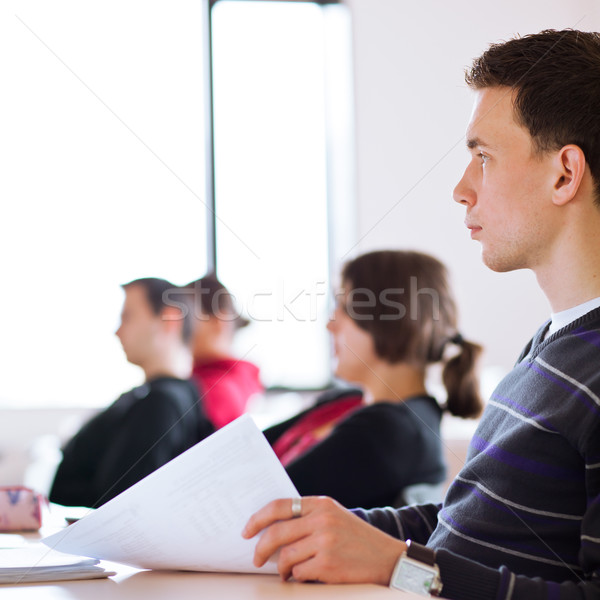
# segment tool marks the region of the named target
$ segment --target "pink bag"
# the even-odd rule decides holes
[[[24,486],[10,486],[6,487],[0,486],[0,532],[15,531],[36,531],[41,527],[42,513],[41,508],[44,500],[43,496]]]

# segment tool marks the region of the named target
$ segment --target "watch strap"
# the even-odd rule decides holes
[[[420,544],[416,543],[411,540],[406,540],[407,548],[406,553],[408,557],[431,566],[435,566],[436,555],[434,550]]]
[[[436,597],[440,595],[443,587],[438,566],[435,561],[436,557],[435,551],[420,544],[415,543],[410,540],[406,540],[406,549],[399,558],[393,571],[389,586],[393,589],[413,592],[421,596]]]

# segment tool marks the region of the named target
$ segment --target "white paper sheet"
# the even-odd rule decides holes
[[[67,528],[42,540],[49,547],[65,552],[118,562],[142,568],[238,572],[276,572],[276,565],[270,562],[259,570],[251,562],[257,540],[243,540],[241,532],[249,517],[268,502],[277,498],[299,496],[293,484],[263,435],[249,416],[245,415],[221,429],[90,514]]]
[[[104,578],[116,574],[97,565],[98,561],[92,558],[86,558],[58,552],[38,543],[31,543],[24,546],[15,548],[0,548],[0,584],[26,583],[65,580],[99,578]]]

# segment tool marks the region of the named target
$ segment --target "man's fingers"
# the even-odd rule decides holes
[[[253,537],[261,531],[273,523],[290,517],[291,499],[279,499],[269,503],[251,516],[242,532],[243,537],[249,539]],[[286,506],[288,515],[286,515]]]
[[[298,518],[279,521],[274,523],[267,528],[261,536],[256,546],[254,557],[254,564],[259,567],[263,565],[277,550],[294,544],[311,533],[311,524],[307,523],[305,518]]]
[[[327,579],[323,577],[322,571],[319,567],[319,562],[317,556],[315,555],[302,562],[292,565],[291,571],[288,577],[292,577],[299,582],[304,582],[308,581],[310,582],[319,581],[323,583],[327,583]]]
[[[309,539],[310,534],[293,543],[281,548],[278,560],[278,571],[283,579],[286,580],[296,573],[296,569],[298,565],[314,557],[316,552],[314,545]]]
[[[302,516],[293,518],[294,504],[291,498],[279,499],[271,502],[251,516],[242,533],[243,538],[249,539],[263,532],[257,543],[253,561],[256,567],[261,567],[282,547],[286,557],[287,547],[296,543],[314,532],[316,523],[324,521],[321,517],[314,523],[314,517],[324,512],[337,512],[342,508],[332,499],[324,497],[304,497],[301,501],[301,512]],[[290,559],[284,559],[280,572],[284,578],[290,577]]]
[[[293,517],[292,502],[292,498],[285,498],[270,502],[254,514],[250,518],[242,532],[243,537],[249,539],[253,537],[265,528],[278,521],[288,520]],[[308,515],[320,503],[326,502],[330,500],[322,497],[303,497],[301,500],[301,512],[302,516]]]
[[[314,580],[325,582],[347,583],[376,582],[384,585],[388,583],[395,563],[406,547],[404,543],[371,526],[330,498],[322,497],[305,497],[295,511],[291,498],[277,500],[268,504],[252,516],[244,530],[244,537],[249,538],[261,532],[255,548],[254,563],[257,567],[263,566],[268,559],[276,560],[278,570],[283,579],[293,577],[299,581]],[[301,516],[292,519],[293,512],[301,512]]]

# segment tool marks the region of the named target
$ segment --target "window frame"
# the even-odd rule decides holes
[[[340,161],[337,155],[342,143],[336,139],[331,124],[331,110],[335,105],[332,101],[326,85],[325,95],[326,159],[325,165],[327,180],[326,197],[328,258],[327,267],[330,282],[335,282],[338,276],[341,259],[346,260],[348,255],[355,248],[358,238],[355,169],[356,163],[355,146],[353,88],[349,101],[349,112],[352,116],[350,126],[349,139],[344,140],[346,156],[345,167],[354,171],[350,181],[340,182]],[[214,80],[212,9],[223,0],[203,0],[204,80],[204,104],[205,148],[205,187],[207,216],[206,221],[206,251],[208,270],[218,275],[219,269],[217,246],[217,228],[215,174],[214,98],[213,88]],[[289,387],[281,384],[269,387],[269,391],[286,392],[313,392],[322,390],[333,385],[335,378],[332,373],[323,387]],[[343,0],[258,0],[263,3],[275,2],[280,3],[300,2],[306,4],[313,4],[323,7],[337,5],[349,8]],[[348,47],[348,65],[352,69],[352,48]],[[332,298],[328,297],[328,310],[332,310]],[[257,1],[257,0],[232,0],[236,2]],[[350,210],[339,211],[342,205],[346,210],[350,204]]]
[[[207,214],[206,221],[206,253],[208,270],[218,275],[218,260],[216,242],[217,236],[215,178],[215,149],[214,126],[214,102],[213,85],[214,81],[213,66],[212,9],[222,0],[203,0],[203,51],[204,98],[205,172],[205,201]],[[314,4],[322,6],[345,4],[340,0],[259,0],[263,2],[289,3],[298,2]],[[328,127],[326,143],[328,148],[332,147],[331,133]],[[329,231],[329,245],[331,251],[331,241],[334,237],[330,218]],[[330,190],[327,190],[328,213],[331,214],[331,198]],[[331,161],[328,153],[326,169],[330,180]],[[330,274],[335,276],[332,261],[330,260],[329,268]],[[236,2],[255,1],[257,0],[235,0]],[[333,252],[329,252],[330,258]]]

